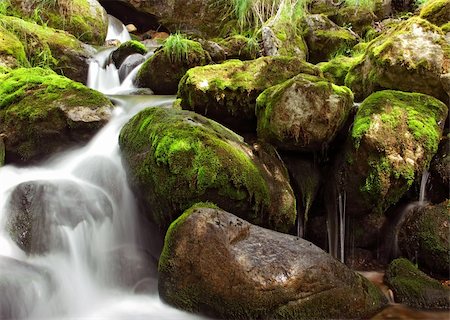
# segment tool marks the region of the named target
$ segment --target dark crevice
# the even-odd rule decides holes
[[[104,7],[108,14],[112,15],[121,21],[125,25],[129,24],[133,24],[137,29],[138,33],[143,33],[149,30],[155,30],[161,32],[165,32],[169,33],[169,30],[160,23],[158,17],[149,13],[142,12],[137,10],[132,6],[125,2],[120,1],[100,0],[100,4]]]

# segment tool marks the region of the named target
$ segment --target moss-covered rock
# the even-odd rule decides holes
[[[386,299],[375,286],[311,243],[303,239],[257,227],[229,213],[208,204],[197,204],[188,210],[171,225],[166,235],[164,247],[159,264],[159,291],[163,299],[176,307],[193,312],[205,312],[224,319],[326,319],[365,318],[374,313],[385,305]]]
[[[119,69],[121,65],[125,60],[127,57],[133,54],[138,54],[145,55],[148,51],[144,44],[138,41],[134,40],[130,40],[121,44],[117,49],[112,52],[111,56],[112,60],[117,68]]]
[[[396,302],[402,303],[414,308],[421,309],[450,309],[450,289],[442,285],[436,280],[431,278],[422,272],[409,261],[403,258],[391,261],[385,275],[385,280],[394,293],[394,297]]]
[[[0,75],[0,134],[4,134],[4,139],[6,154],[6,162],[24,164],[39,160],[50,155],[55,152],[76,144],[86,142],[111,118],[112,104],[104,95],[69,79],[58,75],[49,69],[33,68],[19,68]]]
[[[207,52],[203,50],[201,44],[195,41],[186,39],[179,35],[173,35],[167,38],[163,47],[159,50],[143,64],[139,70],[134,82],[136,86],[150,88],[156,94],[176,94],[180,80],[191,67],[202,66],[208,64],[211,60]]]
[[[119,141],[125,163],[128,168],[130,183],[142,200],[148,212],[149,217],[159,225],[163,230],[188,207],[197,201],[212,201],[259,225],[263,225],[285,233],[293,227],[296,215],[295,200],[288,179],[286,170],[273,150],[266,151],[260,147],[257,152],[242,141],[241,137],[215,122],[189,111],[156,108],[144,110],[131,119],[122,129]]]
[[[360,101],[375,91],[382,89],[393,89],[411,92],[418,92],[430,95],[447,102],[448,96],[441,79],[442,75],[450,71],[450,44],[446,41],[442,30],[427,21],[417,17],[413,17],[393,28],[371,42],[361,59],[350,70],[346,77],[345,84],[353,90],[356,100]]]
[[[358,56],[354,57],[350,57],[342,55],[340,55],[326,62],[322,62],[317,65],[321,70],[323,72],[324,76],[337,85],[343,86],[345,83],[345,78],[348,72],[355,62],[357,62],[360,57]]]
[[[450,201],[448,200],[438,205],[429,205],[418,210],[413,211],[407,216],[399,234],[399,246],[403,255],[411,259],[416,259],[419,266],[423,269],[425,269],[434,274],[447,277],[449,272],[450,260],[449,254],[450,250],[450,238],[449,234],[450,214]]]
[[[188,71],[180,82],[178,93],[178,97],[182,99],[181,104],[182,108],[194,111],[205,115],[239,132],[254,132],[256,125],[256,117],[255,113],[256,99],[266,88],[280,83],[300,73],[305,73],[313,75],[321,75],[320,69],[298,58],[282,57],[263,57],[252,61],[229,60],[221,64],[194,68]]]
[[[358,110],[347,144],[345,153],[340,161],[336,165],[336,181],[343,185],[341,189],[347,191],[347,212],[351,214],[365,214],[371,212],[383,212],[391,205],[397,202],[413,183],[417,175],[421,174],[437,150],[448,108],[445,104],[430,96],[417,93],[410,93],[388,90],[373,93],[363,102]]]
[[[261,56],[260,48],[257,39],[247,37],[243,35],[234,35],[222,40],[217,43],[224,49],[226,59],[252,60],[257,58]]]
[[[26,56],[31,65],[35,67],[49,67],[58,73],[67,77],[73,80],[85,83],[87,79],[88,67],[88,59],[92,57],[95,52],[93,48],[84,44],[71,35],[62,31],[43,26],[40,26],[34,23],[25,21],[16,17],[0,15],[0,24],[20,39],[25,49]]]
[[[450,2],[447,0],[428,0],[422,7],[420,13],[420,17],[427,20],[436,25],[441,26],[450,22]]]
[[[35,21],[39,24],[66,31],[82,41],[88,43],[99,45],[103,45],[106,36],[108,25],[108,20],[106,12],[102,6],[95,0],[50,1],[10,0],[11,6],[11,12],[17,14],[22,18]]]
[[[304,20],[305,38],[309,53],[309,62],[316,63],[328,60],[333,54],[339,50],[344,50],[348,48],[352,48],[357,42],[356,37],[347,29],[340,27],[323,15],[317,14],[313,15],[307,15]]]
[[[0,167],[4,165],[5,161],[5,147],[3,139],[3,136],[0,136]]]
[[[328,146],[346,121],[353,103],[353,96],[351,91],[346,87],[334,85],[325,78],[304,74],[299,74],[293,78],[273,87],[266,89],[257,99],[257,127],[258,137],[273,144],[281,150],[302,151],[319,151]]]
[[[366,7],[344,6],[338,9],[336,15],[330,18],[340,26],[346,26],[361,37],[370,29],[373,22],[377,20],[377,15],[373,12],[376,10],[375,5],[379,4],[380,1],[373,1],[374,7]]]
[[[28,66],[28,62],[25,53],[24,46],[20,41],[15,35],[4,28],[0,25],[0,66],[13,68],[15,67],[24,66],[24,67]]]

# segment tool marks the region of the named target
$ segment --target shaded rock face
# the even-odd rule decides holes
[[[336,86],[324,78],[305,74],[300,74],[295,77],[283,83],[265,90],[257,99],[257,125],[258,137],[273,144],[281,150],[302,151],[320,151],[327,147],[345,123],[353,104],[353,94],[347,87]]]
[[[74,228],[81,222],[85,221],[88,223],[101,220],[105,218],[104,212],[108,212],[107,216],[112,217],[112,205],[108,197],[99,189],[87,185],[83,187],[70,181],[62,180],[58,181],[32,181],[19,184],[11,193],[6,210],[6,228],[15,243],[28,254],[42,254],[53,248],[59,248],[64,245],[64,239],[58,228],[62,226],[67,226]]]
[[[182,0],[168,1],[142,0],[127,0],[122,1],[134,7],[138,11],[153,15],[159,23],[169,30],[173,32],[178,30],[183,33],[194,34],[206,37],[220,36],[223,15],[222,8],[215,1],[209,0],[192,0],[188,1]],[[141,18],[138,14],[136,20],[129,11],[126,13],[126,18],[120,15],[125,13],[123,9],[114,16],[127,23],[133,23],[139,28]],[[108,9],[116,5],[121,0],[101,0],[100,2]],[[114,13],[110,9],[108,12]],[[158,29],[156,25],[154,30]]]
[[[295,200],[284,165],[277,157],[275,150],[261,146],[251,147],[242,141],[241,137],[217,123],[190,111],[150,108],[139,113],[126,124],[121,131],[119,142],[125,164],[128,168],[128,177],[131,185],[140,198],[150,218],[163,230],[188,207],[197,201],[211,201],[231,210],[253,222],[283,232],[288,232],[294,225],[296,215]]]
[[[159,50],[143,64],[139,70],[134,82],[137,87],[145,88],[149,88],[156,94],[176,94],[180,80],[191,67],[202,66],[208,64],[211,60],[207,52],[203,50],[202,46],[197,42],[185,39],[180,41],[185,44],[187,48],[187,53],[180,56],[169,47],[164,46]]]
[[[450,192],[449,188],[450,182],[450,136],[448,133],[446,137],[445,135],[440,142],[438,150],[435,156],[432,160],[430,166],[430,177],[429,188],[427,188],[431,191],[427,193],[427,199],[434,203],[439,203],[445,200],[450,198]]]
[[[358,318],[367,316],[379,309],[385,304],[385,298],[377,288],[323,251],[306,240],[257,227],[229,213],[217,208],[207,208],[202,204],[198,204],[186,212],[172,224],[166,236],[165,244],[159,265],[159,292],[163,299],[174,306],[194,312],[205,311],[226,319],[303,319]]]
[[[40,18],[39,22],[53,28],[64,30],[73,35],[81,41],[97,45],[102,45],[106,36],[108,24],[108,20],[106,12],[100,4],[95,0],[56,1],[11,0],[11,3],[14,9],[19,11],[23,17],[32,17],[38,9]]]
[[[54,281],[46,270],[28,264],[8,257],[0,256],[0,319],[22,319],[28,317],[33,303],[37,303],[43,299],[50,299],[52,292],[56,290]]]
[[[112,52],[111,57],[111,58],[117,69],[118,67],[119,69],[122,64],[130,55],[137,54],[143,55],[147,53],[147,48],[143,44],[139,42],[134,40],[130,40],[120,45],[117,49]]]
[[[317,14],[305,16],[304,27],[307,30],[305,38],[309,53],[309,61],[312,63],[316,63],[327,60],[335,52],[339,49],[352,48],[357,42],[357,41],[354,35],[346,29],[340,27],[323,15]]]
[[[429,270],[435,274],[444,276],[448,276],[450,261],[449,253],[450,249],[449,241],[450,201],[448,200],[435,206],[429,205],[418,210],[412,210],[405,219],[405,221],[399,232],[399,247],[403,256],[413,259],[417,259],[417,262],[421,268]]]
[[[194,68],[188,71],[179,83],[178,97],[182,99],[181,104],[183,109],[191,110],[204,115],[221,123],[239,132],[254,132],[256,127],[256,117],[255,113],[256,99],[265,89],[285,81],[300,73],[305,73],[313,75],[321,75],[320,69],[298,58],[280,57],[263,57],[252,61],[229,60],[221,64]]]
[[[83,43],[71,35],[63,31],[42,26],[13,17],[0,15],[3,26],[17,37],[22,43],[25,49],[26,57],[32,66],[45,66],[50,68],[59,74],[61,74],[71,79],[86,84],[88,72],[88,60],[95,54],[95,50],[90,46]]]
[[[52,70],[37,68],[20,68],[4,74],[0,74],[0,80],[3,84],[0,88],[0,132],[3,136],[6,154],[5,159],[7,163],[26,164],[38,161],[56,152],[80,143],[86,143],[109,120],[112,112],[112,104],[104,95],[66,78],[55,74]]]
[[[372,212],[384,212],[390,205],[395,204],[414,182],[416,176],[420,175],[437,150],[447,112],[447,106],[435,98],[423,94],[387,90],[373,93],[361,105],[357,112],[351,133],[348,139],[344,155],[336,164],[335,176],[341,190],[345,190],[347,194],[347,212],[351,214],[362,215]]]
[[[450,45],[446,40],[441,29],[418,17],[414,17],[389,30],[383,35],[379,37],[368,46],[363,57],[350,70],[345,79],[345,84],[354,92],[356,101],[361,101],[373,92],[382,89],[393,89],[411,92],[419,92],[433,96],[446,103],[448,102],[448,93],[441,76],[449,72],[450,64]]]
[[[417,268],[409,261],[403,258],[401,258],[391,262],[386,271],[385,278],[388,285],[393,291],[395,300],[397,302],[405,304],[413,308],[422,309],[450,309],[450,289],[442,285],[436,280],[431,278]]]

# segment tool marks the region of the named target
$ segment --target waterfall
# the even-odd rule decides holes
[[[105,38],[106,41],[111,40],[118,40],[122,43],[131,40],[131,38],[126,28],[122,23],[122,22],[113,16],[109,15],[108,16],[108,29],[106,39]]]
[[[336,189],[332,194],[331,202],[327,204],[327,217],[326,221],[328,241],[328,250],[331,255],[337,259],[344,263],[345,261],[345,247],[346,225],[346,191],[341,191],[338,193]]]
[[[0,168],[0,287],[5,294],[0,297],[0,318],[59,319],[87,318],[94,319],[199,319],[199,315],[192,315],[163,304],[157,293],[157,268],[158,250],[151,247],[160,235],[151,235],[151,229],[146,228],[144,234],[135,203],[135,199],[127,183],[125,171],[122,165],[118,143],[118,137],[121,127],[135,114],[144,108],[172,105],[175,96],[135,96],[111,95],[111,99],[116,105],[111,121],[85,146],[59,154],[39,166],[19,168],[9,165]],[[106,87],[103,76],[92,67],[89,77],[89,85],[102,89]],[[97,63],[100,67],[106,60],[107,52],[101,51]],[[109,70],[112,80],[117,76],[117,70]],[[30,228],[20,233],[21,228],[27,226],[29,221]]]
[[[424,205],[426,198],[426,185],[428,181],[429,175],[430,175],[429,171],[425,168],[422,173],[420,188],[419,195],[419,205],[422,206]]]

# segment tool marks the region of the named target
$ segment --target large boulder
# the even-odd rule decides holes
[[[73,35],[81,41],[98,45],[103,45],[106,36],[108,25],[108,20],[106,12],[100,4],[95,0],[54,1],[10,0],[11,7],[8,13],[19,13],[20,17],[32,20],[42,25],[47,25],[52,28],[64,30]]]
[[[429,205],[417,210],[411,210],[407,215],[398,235],[399,246],[402,254],[410,259],[416,259],[420,267],[427,270],[437,275],[448,276],[450,261],[449,253],[450,249],[449,220],[450,222],[450,201],[448,200],[440,204],[436,205]]]
[[[25,50],[23,45],[20,41],[15,35],[4,28],[0,24],[0,67],[5,67],[12,68],[22,66],[27,66],[28,62],[25,54]]]
[[[108,197],[101,189],[85,184],[77,184],[71,181],[65,180],[46,181],[39,180],[35,181],[24,182],[16,186],[9,197],[5,211],[6,215],[6,229],[15,243],[27,254],[40,254],[45,253],[51,249],[60,249],[64,242],[63,233],[59,228],[64,227],[75,228],[79,223],[84,222],[89,224],[95,221],[101,221],[106,218],[112,218],[112,205]]]
[[[445,102],[449,101],[444,82],[443,75],[450,72],[450,43],[447,42],[441,29],[421,18],[413,17],[393,28],[371,42],[360,59],[350,70],[345,79],[345,84],[352,89],[357,101],[361,101],[375,91],[383,89],[393,89],[411,92],[419,92],[433,96]]]
[[[112,113],[112,104],[104,95],[69,79],[58,75],[49,69],[33,68],[19,68],[0,75],[0,132],[4,140],[7,163],[24,164],[39,160],[56,152],[77,144],[86,142],[109,120]]]
[[[182,99],[181,104],[182,108],[194,111],[207,116],[239,132],[254,132],[256,125],[256,117],[255,112],[256,98],[267,88],[283,82],[300,73],[315,75],[321,75],[320,69],[298,58],[282,57],[263,57],[258,59],[249,61],[230,60],[220,64],[194,68],[188,71],[180,82],[178,93],[178,97]]]
[[[352,48],[357,42],[356,37],[347,29],[340,27],[323,15],[317,14],[312,15],[307,15],[304,20],[304,28],[306,33],[305,38],[309,52],[309,62],[316,63],[328,60],[333,54],[339,50],[344,50],[348,48]]]
[[[450,20],[450,2],[446,0],[429,0],[425,2],[420,11],[420,17],[427,20],[436,25],[441,26],[449,22]]]
[[[417,268],[409,261],[403,258],[394,260],[390,263],[386,271],[385,278],[388,285],[393,291],[395,300],[396,302],[405,304],[413,308],[420,309],[450,309],[450,289],[442,285],[436,280],[431,278]]]
[[[134,82],[137,87],[142,87],[149,88],[156,94],[176,94],[180,80],[191,67],[202,66],[210,63],[210,58],[208,53],[204,51],[200,43],[186,39],[179,34],[175,34],[166,39],[163,47],[159,50],[144,63],[139,70]]]
[[[211,208],[204,204],[197,204],[188,210],[172,224],[166,235],[164,248],[159,263],[159,292],[163,299],[174,306],[193,312],[208,312],[225,319],[320,319],[343,318],[363,318],[369,316],[385,305],[385,299],[381,292],[366,279],[354,272],[308,241],[255,226],[227,212],[217,208]]]
[[[257,127],[258,137],[275,145],[278,149],[296,151],[321,151],[329,145],[346,121],[353,104],[353,94],[347,87],[337,86],[322,77],[305,74],[301,74],[281,84],[266,89],[257,99]]]
[[[119,73],[119,78],[122,83],[130,73],[132,73],[130,72],[141,64],[145,62],[145,58],[143,55],[139,54],[135,53],[137,54],[132,54],[126,57],[124,61],[122,62],[118,71]]]
[[[295,200],[288,178],[286,170],[273,149],[265,150],[259,146],[255,149],[244,143],[241,137],[217,123],[190,111],[156,108],[150,108],[141,112],[131,119],[123,128],[120,135],[119,142],[125,164],[128,168],[129,180],[132,186],[142,201],[149,217],[159,225],[162,230],[166,230],[170,223],[192,204],[199,201],[211,201],[255,223],[283,232],[288,232],[294,225],[296,215]]]
[[[22,43],[25,49],[26,56],[31,66],[51,68],[58,73],[78,82],[86,83],[88,72],[88,60],[95,54],[95,50],[91,47],[83,43],[73,36],[63,31],[54,29],[44,26],[40,26],[34,23],[10,16],[5,16],[0,14],[0,20],[3,26],[17,37]]]
[[[427,167],[432,157],[437,151],[448,109],[445,104],[433,97],[418,93],[411,93],[387,90],[374,93],[364,100],[357,112],[344,154],[336,164],[336,180],[341,185],[338,189],[346,191],[347,197],[347,214],[363,215],[372,212],[384,212],[388,207],[397,202],[413,183],[416,176],[421,175],[423,169]]]

